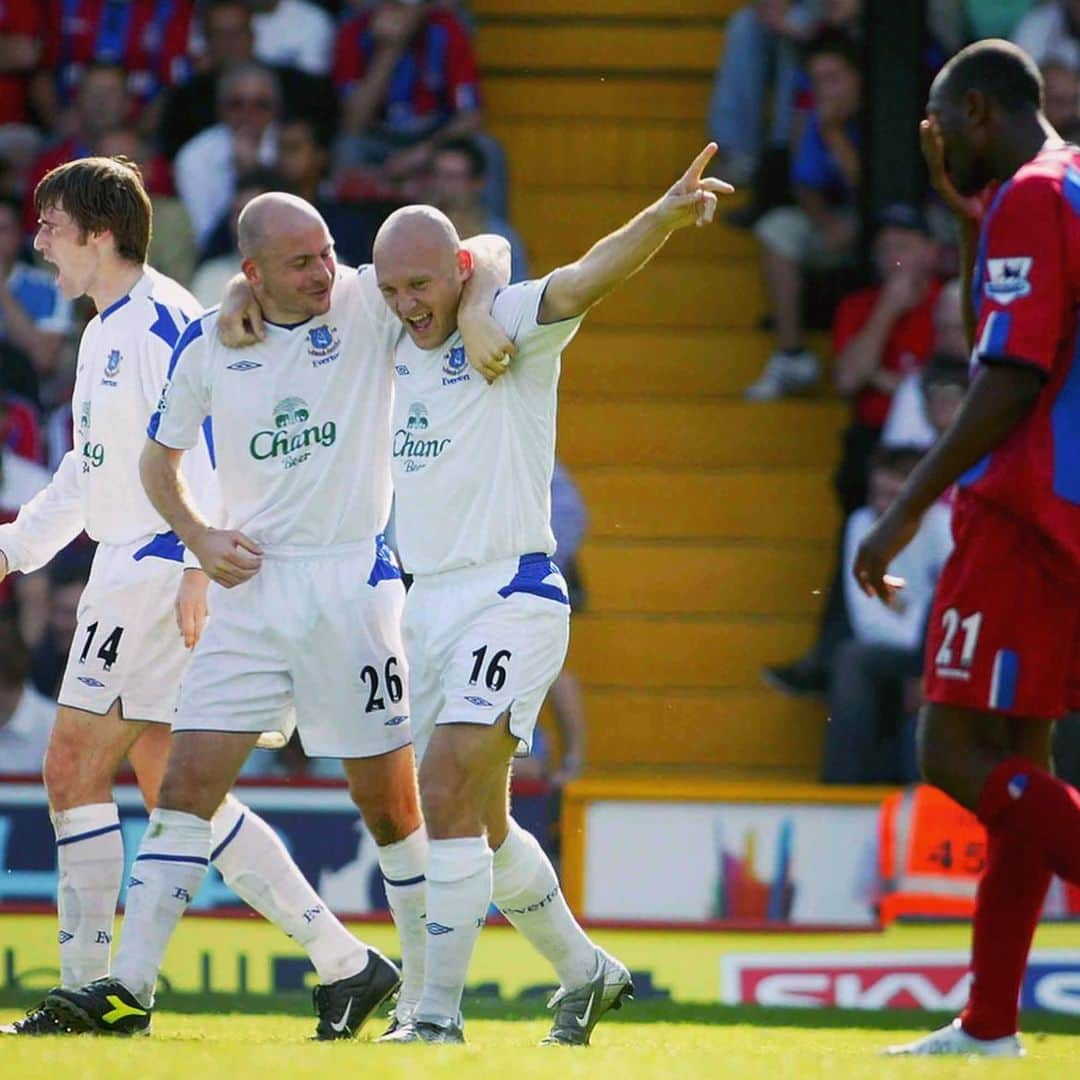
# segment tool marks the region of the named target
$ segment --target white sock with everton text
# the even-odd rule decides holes
[[[59,877],[57,899],[61,985],[66,988],[79,987],[109,973],[113,927],[124,868],[123,844],[117,806],[112,802],[82,806],[54,813],[52,819],[56,840]]]
[[[126,897],[126,910],[120,943],[112,972],[144,1006],[151,1007],[157,979],[167,946],[178,923],[201,884],[207,870],[211,848],[211,822],[185,812],[156,809],[151,814],[146,832],[133,865]]]
[[[581,928],[566,903],[553,866],[534,836],[511,820],[507,837],[495,852],[493,860],[493,901],[502,914],[553,965],[564,989],[575,989],[586,984],[596,973],[597,949]]]
[[[456,1020],[471,958],[490,903],[492,891],[492,854],[483,836],[463,838],[430,840],[427,870],[427,909],[424,989],[415,1013],[416,1018]]]
[[[277,834],[268,823],[230,794],[211,820],[212,840],[211,860],[229,887],[249,905],[305,949],[322,983],[331,983],[361,972],[369,962],[368,948],[351,934],[328,908],[303,875]]]
[[[421,826],[403,840],[377,848],[388,904],[399,934],[402,962],[402,982],[395,1010],[398,1019],[405,1020],[411,1015],[420,999],[424,984],[426,937],[425,925],[427,884],[425,875],[428,853],[428,839],[425,826]]]

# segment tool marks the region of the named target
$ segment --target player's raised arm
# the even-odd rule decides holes
[[[659,250],[674,231],[691,225],[704,226],[713,220],[719,194],[730,194],[735,189],[725,181],[703,176],[704,170],[717,151],[716,143],[709,143],[697,156],[680,179],[658,200],[619,229],[599,241],[580,259],[555,271],[549,279],[540,311],[541,322],[554,322],[582,314],[623,281],[638,271]]]

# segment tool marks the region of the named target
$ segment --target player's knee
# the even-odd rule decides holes
[[[157,808],[193,814],[206,820],[210,820],[222,800],[213,793],[209,793],[198,781],[198,778],[182,771],[169,768],[163,778],[157,797]]]
[[[55,809],[64,809],[109,799],[112,777],[103,767],[97,756],[78,738],[57,728],[50,741],[43,765],[43,778],[50,804]]]

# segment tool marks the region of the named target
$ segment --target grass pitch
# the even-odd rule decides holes
[[[466,1047],[392,1047],[371,1044],[382,1025],[372,1021],[357,1041],[323,1045],[306,1041],[315,1025],[306,993],[267,993],[274,962],[297,951],[272,928],[257,921],[184,919],[164,966],[171,988],[160,993],[151,1039],[0,1039],[0,1080],[95,1080],[179,1078],[186,1080],[359,1076],[366,1078],[461,1077],[480,1080],[616,1077],[620,1080],[706,1078],[933,1078],[1073,1075],[1078,1060],[1080,1025],[1076,1018],[1034,1014],[1025,1019],[1028,1060],[999,1062],[943,1059],[884,1061],[876,1053],[886,1044],[915,1037],[948,1018],[913,1012],[883,1013],[757,1009],[717,1005],[720,955],[730,951],[964,949],[969,933],[964,927],[899,928],[884,934],[811,936],[620,932],[600,932],[595,937],[671,996],[633,1002],[601,1022],[586,1050],[536,1047],[549,1025],[538,988],[551,977],[515,933],[493,926],[482,935],[472,972],[474,989],[486,982],[488,993],[473,993],[466,1003]],[[0,986],[0,1023],[14,1019],[54,978],[55,922],[50,916],[0,918],[0,952],[7,956],[8,987]],[[1043,927],[1037,946],[1078,948],[1080,926]],[[357,934],[392,952],[394,932],[386,926],[356,926]],[[236,992],[236,958],[244,954],[248,993]]]

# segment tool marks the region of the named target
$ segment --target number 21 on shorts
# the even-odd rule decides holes
[[[942,613],[941,626],[943,637],[941,645],[935,656],[935,666],[937,675],[944,678],[969,679],[983,619],[983,612],[977,612],[964,616],[955,608],[948,608]]]

